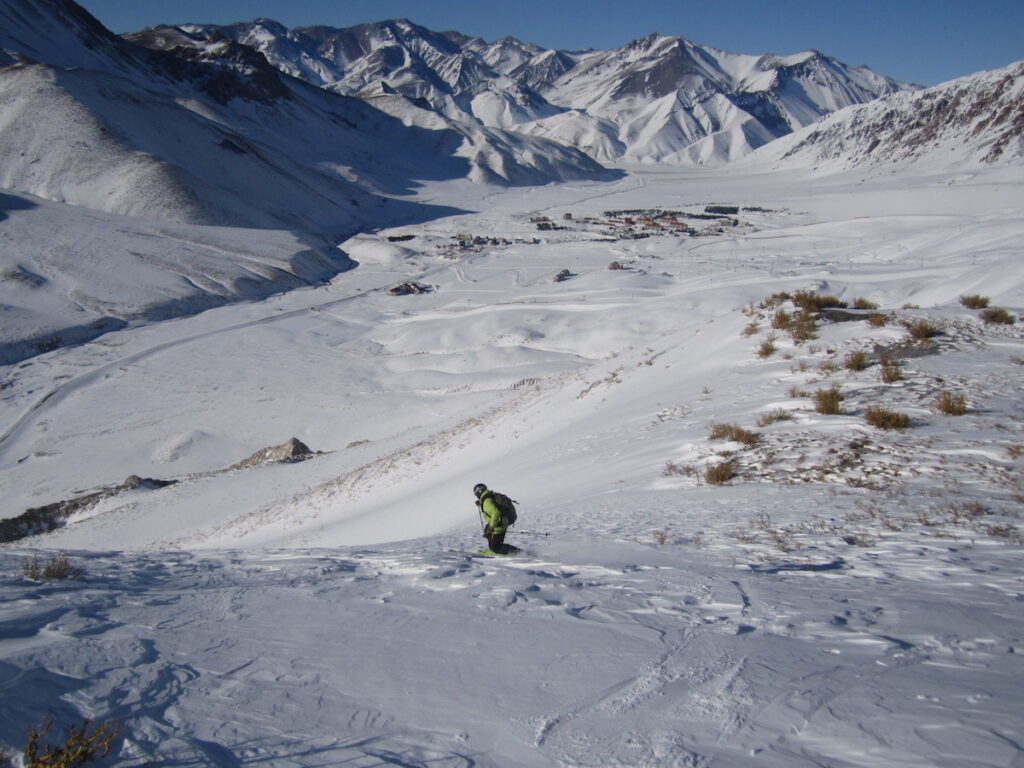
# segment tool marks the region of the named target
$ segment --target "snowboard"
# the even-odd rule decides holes
[[[468,551],[449,549],[450,553],[466,555],[473,557],[496,558],[509,557],[524,554],[521,549],[513,552],[503,554],[494,552],[488,549],[484,549],[475,551]]]

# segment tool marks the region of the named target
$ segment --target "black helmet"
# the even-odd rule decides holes
[[[477,483],[473,489],[474,495],[478,498],[485,492],[487,491],[487,486],[482,483]]]

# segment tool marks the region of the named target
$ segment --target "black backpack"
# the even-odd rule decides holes
[[[515,502],[506,495],[493,491],[489,491],[490,498],[495,502],[500,514],[500,524],[504,527],[510,527],[516,523],[517,519],[517,512],[515,506]]]

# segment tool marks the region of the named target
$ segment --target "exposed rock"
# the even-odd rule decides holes
[[[177,480],[162,480],[151,478],[142,478],[137,475],[132,475],[118,485],[104,487],[99,490],[69,499],[30,509],[16,517],[0,521],[0,542],[15,541],[26,537],[49,532],[66,525],[67,519],[74,514],[88,509],[104,499],[117,495],[125,491],[141,488],[148,490],[153,490],[175,484]]]
[[[395,286],[388,290],[389,295],[395,296],[404,295],[410,295],[428,293],[432,291],[431,287],[412,281],[408,281]]]
[[[281,445],[263,448],[242,461],[235,464],[227,469],[231,470],[260,466],[272,463],[299,462],[310,458],[317,454],[297,438],[293,437]]]

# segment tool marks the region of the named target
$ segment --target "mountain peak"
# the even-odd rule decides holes
[[[716,162],[736,157],[842,107],[907,87],[867,70],[854,70],[812,48],[795,54],[755,56],[731,53],[693,43],[684,37],[653,32],[618,49],[575,53],[546,49],[508,35],[493,42],[455,31],[434,32],[404,17],[343,28],[309,27],[288,31],[266,19],[219,29],[222,34],[259,51],[274,67],[314,85],[350,95],[398,94],[444,117],[475,128],[500,129],[549,138],[589,152],[598,161]]]

